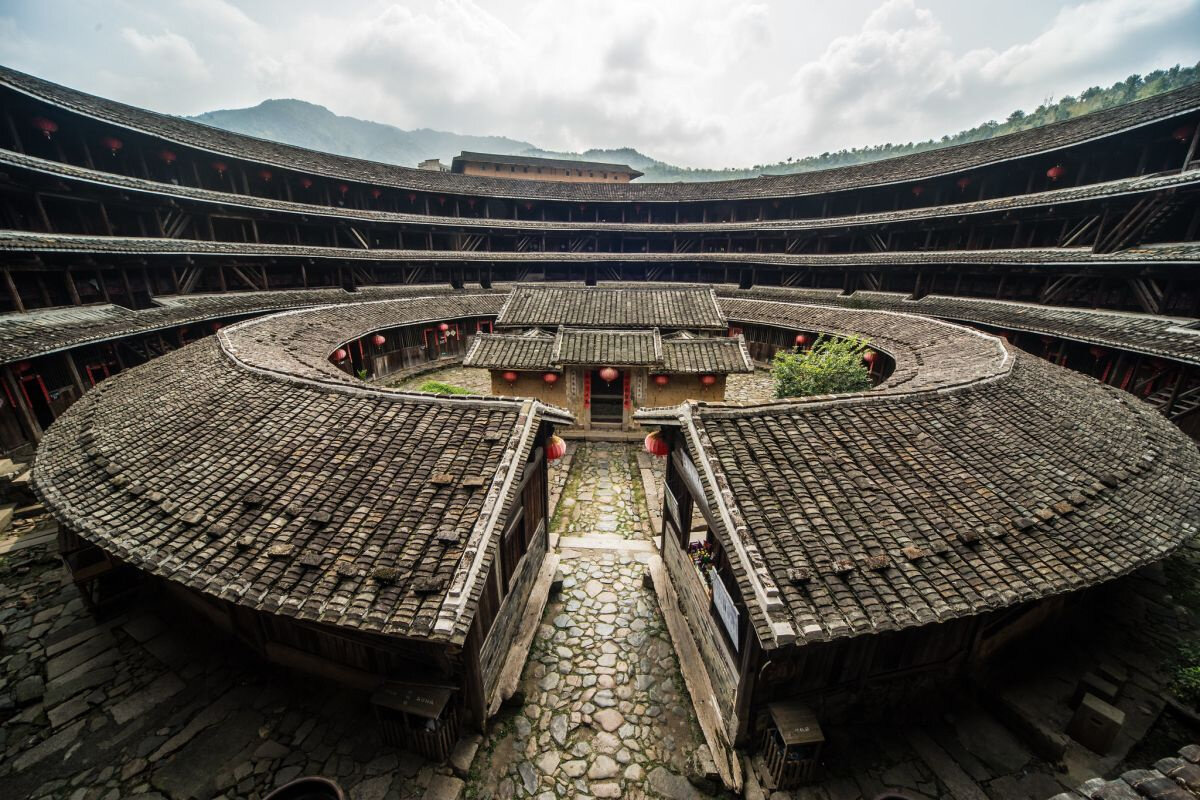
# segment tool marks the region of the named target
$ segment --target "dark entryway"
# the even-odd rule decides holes
[[[591,393],[591,409],[590,422],[595,423],[623,423],[624,383],[627,375],[622,371],[614,381],[607,382],[601,377],[599,370],[593,370],[590,375]]]

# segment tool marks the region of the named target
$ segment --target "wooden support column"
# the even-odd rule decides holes
[[[80,397],[85,393],[86,387],[78,370],[77,365],[70,351],[68,350],[62,353],[63,360],[71,377],[73,383]]]
[[[1188,165],[1196,154],[1198,139],[1200,139],[1200,124],[1196,125],[1180,171],[1181,174],[1187,170]]]
[[[64,270],[64,281],[70,298],[73,305],[81,305],[81,299],[78,293],[76,285],[69,267]]]
[[[3,365],[3,378],[9,393],[14,399],[19,417],[35,445],[41,442],[42,429],[27,401],[25,394],[10,365]]]
[[[6,287],[15,310],[23,313],[26,309],[15,284],[13,280],[9,269],[6,266],[3,271]]]

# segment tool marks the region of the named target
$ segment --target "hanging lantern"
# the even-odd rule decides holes
[[[525,210],[530,211],[533,207],[533,203],[529,201],[525,201],[524,206]]]
[[[1091,346],[1089,349],[1089,353],[1097,360],[1101,359],[1104,355],[1105,352],[1103,348],[1099,346]]]
[[[16,368],[18,372],[28,372],[31,368],[31,362],[27,361],[22,361],[17,364]]]
[[[378,200],[382,194],[382,190],[378,188],[371,188],[370,193],[372,198]]]
[[[794,342],[796,347],[803,347],[807,344],[808,340],[808,336],[802,333],[796,335]]]
[[[959,178],[956,182],[957,187],[962,191],[966,189],[971,183],[971,179],[967,175]]]
[[[547,440],[545,448],[545,457],[548,462],[557,460],[566,454],[566,444],[564,440],[557,435],[552,435]]]
[[[340,348],[333,353],[333,361],[338,362],[344,361],[347,357],[347,350]]]
[[[378,347],[382,347],[386,342],[386,337],[381,334],[375,334],[372,338],[373,344]]]
[[[272,174],[270,170],[264,168],[258,172],[258,176],[265,182],[270,182],[272,178]]]
[[[913,196],[918,198],[922,195],[924,191],[924,187],[918,184],[911,187],[911,192]]]
[[[477,201],[476,198],[468,198],[467,203],[469,208],[472,209],[475,207]]]
[[[159,156],[162,161],[169,166],[173,164],[177,159],[176,154],[170,150],[165,149],[159,152]]]
[[[654,431],[646,436],[644,442],[644,447],[646,451],[652,455],[659,457],[664,457],[668,455],[670,449],[668,444],[662,436],[660,431]]]
[[[877,353],[874,351],[869,349],[864,351],[862,357],[863,361],[870,365],[874,363],[877,358]]]
[[[210,323],[210,327],[213,332],[219,331],[222,327],[222,323],[214,321],[214,322]]]
[[[110,137],[104,137],[101,141],[102,145],[114,156],[123,148],[123,143],[119,138],[108,136]]]
[[[450,324],[443,322],[438,325],[439,330],[444,333],[450,329]]]
[[[439,205],[444,206],[446,202],[446,197],[442,196],[438,196],[438,201]]]
[[[610,383],[616,380],[620,375],[619,371],[609,365],[599,370],[599,375],[606,383]]]
[[[226,172],[228,168],[226,164],[220,161],[212,162],[212,166],[218,173],[221,177]]]
[[[717,381],[717,376],[710,374],[705,374],[700,376],[700,382],[703,386],[708,387],[713,386]]]
[[[337,188],[340,193],[344,195],[348,192],[350,187],[345,184],[339,184]]]
[[[1048,169],[1046,173],[1047,177],[1052,181],[1056,181],[1065,174],[1065,168],[1060,165],[1055,165]]]
[[[665,387],[669,384],[670,380],[669,376],[665,374],[658,374],[653,376],[653,380],[656,385],[661,387]]]
[[[554,372],[547,372],[543,374],[543,381],[549,385],[553,385],[558,382],[559,378],[558,374]]]
[[[46,139],[50,139],[52,134],[58,131],[58,126],[56,122],[44,117],[35,117],[32,121],[33,127],[40,131]]]
[[[407,198],[410,203],[410,204],[415,203],[417,196],[415,193],[408,193]]]
[[[1194,126],[1185,124],[1178,127],[1172,133],[1172,138],[1176,141],[1182,143],[1188,143],[1194,132]]]
[[[512,370],[503,372],[501,376],[507,383],[512,384],[516,381],[518,377],[518,373]]]
[[[306,190],[313,186],[313,182],[309,177],[304,177],[299,180],[300,187]]]

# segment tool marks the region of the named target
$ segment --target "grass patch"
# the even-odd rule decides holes
[[[473,392],[465,388],[438,381],[431,380],[423,382],[418,388],[417,391],[425,393],[449,395],[471,395]]]

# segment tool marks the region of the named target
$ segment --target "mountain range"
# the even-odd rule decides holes
[[[472,135],[429,129],[404,130],[391,125],[337,115],[325,107],[296,99],[271,99],[249,108],[208,111],[189,119],[218,128],[331,153],[412,167],[424,159],[439,158],[446,164],[461,150],[626,164],[645,173],[641,181],[707,181],[801,172],[860,163],[988,138],[1065,119],[1139,99],[1200,81],[1200,64],[1188,67],[1176,66],[1142,75],[1133,75],[1106,88],[1092,86],[1076,96],[1066,96],[1055,102],[1047,102],[1030,112],[1014,110],[1003,123],[992,120],[965,131],[924,141],[853,148],[742,168],[705,169],[678,167],[641,153],[634,148],[592,149],[574,154],[541,149],[533,143],[500,136]]]

